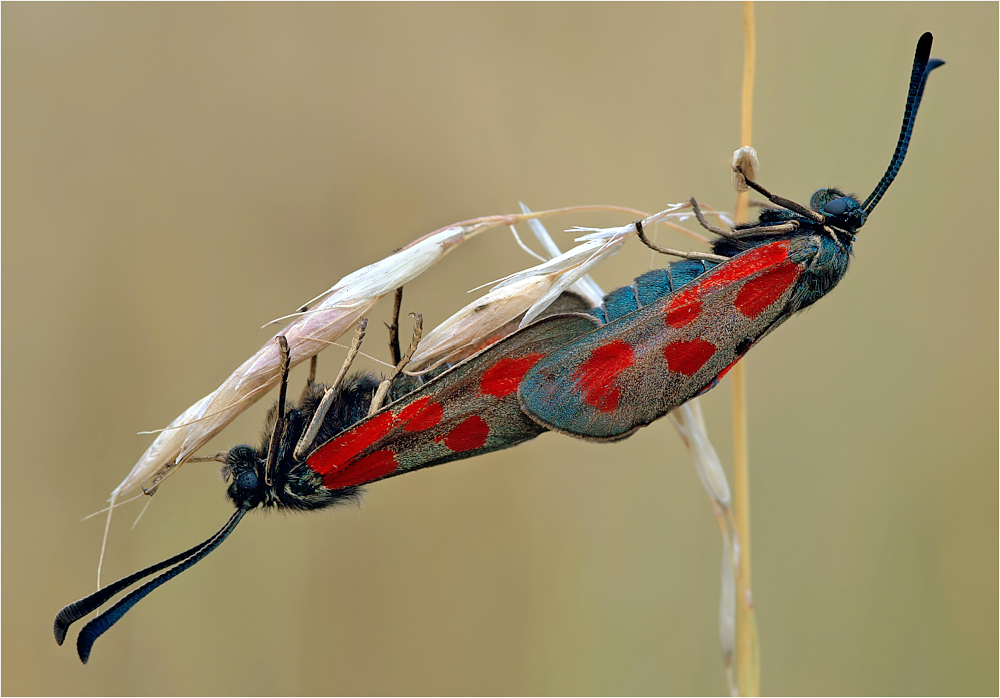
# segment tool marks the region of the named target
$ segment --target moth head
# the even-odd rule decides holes
[[[220,471],[224,481],[228,482],[227,496],[238,509],[252,509],[259,505],[264,499],[266,488],[263,476],[264,463],[255,450],[249,446],[241,445],[230,450],[226,456],[226,462]]]
[[[816,190],[810,200],[810,207],[814,210],[826,217],[828,224],[840,229],[854,232],[864,224],[866,217],[866,213],[856,198],[834,188]]]

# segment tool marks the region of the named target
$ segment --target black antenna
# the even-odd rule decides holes
[[[143,598],[158,587],[197,563],[215,549],[226,539],[248,510],[241,508],[236,511],[223,528],[205,541],[182,553],[132,574],[86,597],[63,608],[56,617],[53,626],[56,642],[61,645],[71,624],[89,614],[112,597],[138,581],[167,567],[176,566],[130,593],[105,612],[88,623],[79,634],[77,645],[79,657],[83,663],[87,662],[93,645],[97,638],[113,626],[129,610]]]
[[[900,134],[895,151],[888,168],[877,186],[862,206],[867,216],[872,211],[894,179],[904,160],[919,106],[929,73],[934,69],[944,64],[943,60],[929,58],[933,37],[928,31],[920,37],[917,44],[906,105]]]

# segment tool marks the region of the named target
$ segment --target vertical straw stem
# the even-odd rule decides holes
[[[736,584],[737,601],[736,626],[736,676],[740,696],[759,696],[759,645],[751,589],[749,475],[747,422],[746,411],[746,371],[744,358],[731,370],[733,423],[734,511],[739,549]],[[752,104],[755,68],[755,35],[754,2],[747,0],[743,4],[744,62],[741,113],[741,145],[752,145]],[[739,192],[734,211],[736,221],[740,222],[748,220],[749,192]]]

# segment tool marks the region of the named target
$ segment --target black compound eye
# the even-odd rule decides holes
[[[251,509],[259,505],[267,493],[261,474],[264,466],[262,460],[253,449],[245,445],[241,445],[230,450],[226,458],[226,464],[223,469],[223,475],[230,483],[227,489],[227,496],[239,509]]]
[[[830,215],[837,216],[842,215],[846,212],[848,207],[846,199],[843,197],[838,197],[827,202],[823,207],[823,212]]]
[[[256,474],[250,470],[240,470],[234,474],[234,485],[240,490],[246,492],[255,492],[259,486],[259,480]]]

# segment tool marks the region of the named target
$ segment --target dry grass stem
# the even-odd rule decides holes
[[[740,361],[730,373],[733,391],[734,509],[739,548],[736,584],[736,688],[741,696],[759,696],[760,685],[759,643],[751,590],[749,470],[746,407],[746,375],[745,361]],[[743,3],[744,21],[744,65],[741,122],[741,145],[748,146],[752,143],[752,106],[755,70],[755,23],[753,2],[748,1]],[[738,221],[748,220],[749,192],[743,191],[738,193],[734,212]],[[759,168],[754,152],[754,165]]]

